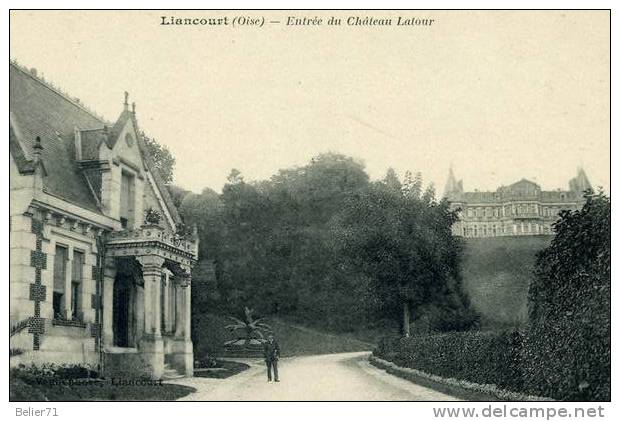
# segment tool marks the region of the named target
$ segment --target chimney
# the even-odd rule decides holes
[[[132,113],[135,117],[136,111],[136,103],[134,102],[132,102]]]
[[[81,134],[80,130],[76,127],[74,127],[74,131],[75,151],[75,157],[76,161],[79,161],[83,159],[82,156],[82,149]]]
[[[41,158],[43,148],[41,142],[41,138],[37,135],[33,149],[33,153],[34,175],[34,186],[35,190],[43,190],[43,178],[45,170],[44,169]]]
[[[33,77],[37,77],[37,69],[33,67],[33,68],[30,69],[30,73]]]
[[[43,149],[40,136],[37,136],[35,141],[35,145],[33,147],[33,161],[37,164],[40,162],[41,158],[41,154]]]

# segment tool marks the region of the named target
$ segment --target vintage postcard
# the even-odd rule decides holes
[[[9,283],[9,400],[17,402],[82,401],[433,401],[434,418],[488,416],[445,401],[533,401],[573,418],[605,416],[602,405],[562,406],[561,402],[607,402],[611,400],[611,32],[611,10],[14,10],[10,11],[9,91]],[[534,417],[525,405],[512,414],[505,407],[489,407],[489,417]],[[33,407],[21,404],[14,415],[35,416]]]

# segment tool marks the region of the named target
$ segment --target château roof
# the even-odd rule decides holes
[[[590,186],[584,171],[580,167],[577,177],[570,180],[569,185],[569,190],[561,190],[543,191],[538,184],[526,179],[522,179],[507,186],[501,186],[495,191],[463,191],[462,181],[457,182],[451,169],[450,169],[445,197],[450,201],[456,203],[465,203],[480,204],[487,203],[491,204],[495,203],[499,204],[509,201],[523,201],[534,200],[547,203],[570,202],[581,200],[584,187]]]
[[[10,130],[9,149],[20,172],[25,173],[32,172],[33,147],[38,136],[42,145],[41,158],[47,175],[43,178],[43,187],[46,192],[57,196],[86,209],[101,213],[97,200],[89,187],[84,174],[77,166],[75,146],[75,129],[79,128],[82,141],[82,159],[97,159],[99,147],[103,141],[111,148],[116,141],[114,130],[134,115],[125,109],[114,126],[109,130],[110,124],[78,102],[42,80],[32,72],[10,62]],[[140,137],[138,143],[146,166],[150,172],[175,222],[180,222],[180,217],[143,141]]]

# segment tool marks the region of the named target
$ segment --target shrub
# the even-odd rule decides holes
[[[500,387],[516,391],[521,391],[521,376],[519,362],[519,355],[521,340],[521,334],[515,331],[511,332],[454,332],[442,334],[414,336],[397,340],[393,338],[384,338],[375,351],[375,355],[404,367],[411,368],[443,377],[467,381],[482,384],[494,384]]]
[[[563,400],[610,400],[611,352],[610,330],[611,232],[611,201],[601,193],[595,194],[586,194],[586,203],[580,211],[563,212],[555,227],[557,233],[550,246],[538,255],[535,278],[530,287],[529,294],[530,301],[529,312],[531,326],[524,340],[523,357],[524,386],[536,393]]]
[[[9,355],[10,358],[16,356],[23,354],[25,352],[21,349],[17,348],[10,348]]]
[[[141,384],[124,386],[100,379],[81,379],[74,381],[65,381],[70,379],[62,379],[55,377],[58,372],[47,368],[22,366],[9,369],[9,401],[83,401],[106,400],[120,400],[124,401],[137,400],[174,400],[196,391],[192,388],[173,384]],[[38,376],[47,376],[42,378]]]
[[[194,367],[197,368],[213,368],[218,366],[218,362],[216,358],[208,354],[196,359],[194,362]]]
[[[15,375],[23,379],[34,381],[37,379],[46,378],[51,378],[61,380],[84,379],[99,377],[99,373],[96,368],[88,364],[54,364],[54,363],[35,365],[34,363],[28,366],[23,364],[20,364],[12,369]]]

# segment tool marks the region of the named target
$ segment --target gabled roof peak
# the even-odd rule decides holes
[[[526,184],[538,186],[538,184],[537,183],[532,181],[525,178],[522,178],[522,179],[510,185],[509,187],[514,186]]]

